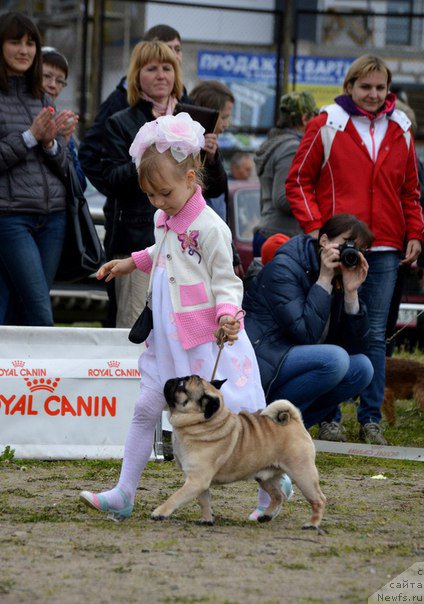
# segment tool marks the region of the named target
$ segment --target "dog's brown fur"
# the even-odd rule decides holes
[[[303,424],[300,412],[288,401],[276,401],[261,411],[254,414],[245,412],[234,414],[225,406],[222,395],[217,388],[222,383],[209,383],[196,375],[167,381],[164,392],[170,411],[170,422],[173,427],[174,454],[186,477],[185,484],[153,512],[152,518],[159,520],[167,518],[179,507],[197,498],[202,511],[202,523],[213,524],[209,488],[212,483],[225,483],[254,478],[271,497],[271,501],[261,521],[270,520],[280,508],[283,498],[280,486],[281,477],[286,471],[312,506],[312,515],[309,527],[318,528],[324,512],[325,498],[320,488],[318,474],[315,464],[315,449],[312,439]]]
[[[383,404],[381,409],[387,420],[390,425],[396,424],[396,414],[395,401],[398,399],[414,399],[419,407],[424,409],[424,364],[411,360],[390,357],[386,359],[386,384]]]

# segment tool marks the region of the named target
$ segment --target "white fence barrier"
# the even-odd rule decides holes
[[[43,459],[122,458],[123,447],[139,390],[140,378],[137,361],[142,348],[129,342],[127,329],[50,328],[42,327],[0,327],[0,454],[7,445],[15,450],[15,457]],[[152,459],[162,459],[162,429],[158,425]]]

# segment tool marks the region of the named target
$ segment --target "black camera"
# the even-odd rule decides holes
[[[340,260],[343,265],[349,268],[356,267],[359,261],[359,250],[357,249],[353,240],[346,240],[343,244],[339,245],[340,256]]]

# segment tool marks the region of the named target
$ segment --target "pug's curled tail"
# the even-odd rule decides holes
[[[264,409],[262,410],[261,415],[264,415],[268,417],[278,424],[282,425],[286,424],[290,421],[298,421],[302,422],[302,417],[300,412],[292,403],[287,400],[281,399],[282,400],[277,400],[272,403]]]

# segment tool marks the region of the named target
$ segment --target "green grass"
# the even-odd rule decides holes
[[[424,410],[417,408],[416,403],[412,400],[396,401],[396,407],[397,421],[395,426],[389,426],[383,417],[382,425],[384,430],[384,434],[390,445],[397,446],[424,447]],[[358,436],[358,432],[359,426],[356,417],[357,403],[344,403],[341,405],[342,415],[342,423],[345,433],[348,442],[361,442]],[[315,426],[309,430],[313,438],[317,438],[319,428]]]
[[[424,447],[424,410],[418,408],[414,400],[397,400],[396,405],[397,422],[395,426],[389,426],[383,416],[382,425],[384,430],[384,434],[390,445],[397,446]],[[356,419],[357,403],[344,403],[341,405],[342,413],[342,423],[348,442],[361,442],[358,437],[358,431],[359,427]],[[424,363],[424,352],[418,349],[412,352],[409,352],[403,349],[396,349],[395,356],[401,358],[415,360]],[[317,439],[318,429],[315,425],[310,431],[312,437]],[[359,459],[362,464],[365,458],[361,457]]]

